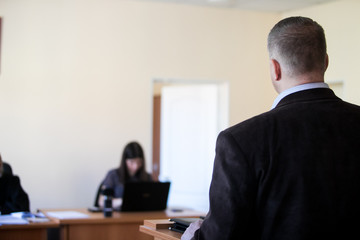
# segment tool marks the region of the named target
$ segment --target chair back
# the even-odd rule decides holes
[[[94,205],[95,207],[99,207],[98,201],[100,196],[100,194],[102,190],[102,187],[103,183],[102,181],[98,188],[95,199]]]

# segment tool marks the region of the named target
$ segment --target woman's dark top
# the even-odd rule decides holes
[[[121,179],[119,175],[118,168],[114,169],[113,169],[108,172],[103,182],[103,186],[104,186],[107,188],[112,188],[114,191],[114,198],[122,198],[124,190],[124,183],[119,179]],[[132,177],[127,181],[132,182],[137,182],[141,181],[138,177],[134,176],[136,177]],[[146,173],[146,180],[142,180],[145,181],[152,181],[152,178],[150,174]]]

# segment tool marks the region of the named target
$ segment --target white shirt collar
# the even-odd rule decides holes
[[[300,91],[316,88],[329,88],[328,84],[327,84],[323,82],[318,82],[314,83],[309,83],[296,86],[285,90],[278,95],[274,101],[272,106],[271,109],[275,108],[280,101],[286,96],[293,93]]]

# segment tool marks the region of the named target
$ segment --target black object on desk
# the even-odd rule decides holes
[[[174,222],[174,223],[172,227],[169,227],[170,230],[182,233],[184,233],[187,228],[188,228],[190,224],[197,221],[198,220],[203,219],[203,217],[199,217],[201,218],[172,218],[169,220]]]
[[[168,195],[170,186],[170,182],[126,182],[124,188],[123,203],[122,201],[121,211],[157,211],[166,209],[167,205]]]
[[[104,196],[104,207],[103,209],[105,218],[106,217],[111,217],[112,215],[113,210],[112,205],[112,201],[114,193],[114,190],[111,188],[105,188],[102,192],[102,193]]]

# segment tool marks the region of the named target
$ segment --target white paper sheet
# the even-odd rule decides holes
[[[0,225],[4,225],[19,224],[28,224],[28,221],[24,219],[16,217],[9,215],[0,215]]]
[[[60,219],[74,219],[82,218],[86,218],[90,217],[86,214],[80,212],[74,211],[56,211],[52,212],[47,212],[47,214],[48,216]]]

